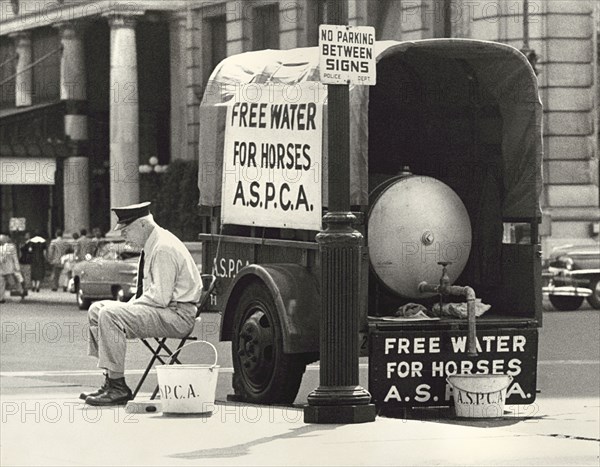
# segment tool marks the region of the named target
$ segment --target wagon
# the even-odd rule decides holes
[[[425,406],[450,404],[446,376],[465,368],[481,372],[507,372],[515,378],[508,392],[508,403],[530,404],[536,397],[537,332],[541,324],[541,274],[539,237],[542,145],[542,112],[536,77],[526,58],[515,48],[498,43],[457,39],[435,39],[411,42],[378,41],[374,47],[377,64],[377,84],[371,87],[350,85],[350,164],[349,195],[356,228],[364,237],[357,277],[361,316],[359,336],[362,354],[369,356],[369,389],[377,406]],[[295,399],[306,365],[319,358],[319,322],[321,294],[319,247],[314,238],[323,226],[300,222],[313,206],[319,217],[328,211],[326,89],[319,87],[318,48],[248,52],[225,59],[212,73],[200,105],[199,202],[206,228],[199,238],[203,243],[203,269],[218,275],[218,287],[209,309],[222,314],[221,339],[231,341],[234,370],[233,387],[237,399],[261,403],[291,403]],[[321,162],[310,184],[303,184],[307,191],[317,186],[309,203],[285,210],[281,206],[299,186],[280,182],[286,175],[274,168],[253,174],[230,172],[238,156],[259,161],[262,144],[301,144],[306,132],[274,130],[256,144],[254,157],[239,141],[260,137],[260,111],[273,112],[269,99],[257,101],[256,92],[273,88],[308,89],[313,84],[318,91],[318,139],[313,134],[307,156]],[[467,356],[461,343],[467,328],[466,320],[451,316],[431,316],[422,320],[396,316],[413,302],[430,311],[441,297],[419,290],[420,283],[438,284],[442,275],[442,262],[450,283],[471,286],[480,300],[492,307],[477,319],[479,357]],[[254,108],[255,127],[244,133],[235,123],[235,113],[245,103],[248,120],[256,101],[266,105]],[[506,233],[517,224],[526,224],[532,233],[530,243],[513,244]],[[274,183],[270,206],[265,206],[270,192],[257,189],[255,199],[239,195]],[[385,342],[409,343],[390,352]],[[236,197],[241,209],[232,215],[231,198]],[[398,371],[406,366],[420,371]]]

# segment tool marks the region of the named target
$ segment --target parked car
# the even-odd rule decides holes
[[[579,309],[585,298],[594,309],[600,309],[600,243],[588,245],[566,245],[554,249],[547,261],[543,273],[545,284],[543,288],[543,293],[548,296],[551,303],[557,310],[568,311]]]
[[[76,295],[76,301],[79,308],[83,310],[87,309],[93,300],[110,299],[126,301],[136,293],[137,267],[141,250],[123,241],[114,240],[106,242],[100,245],[94,258],[90,257],[76,263],[73,267],[72,281],[73,283],[72,290]]]

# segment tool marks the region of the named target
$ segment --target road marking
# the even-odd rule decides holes
[[[600,364],[600,360],[558,360],[554,361],[539,361],[538,364],[543,365],[554,365],[552,364],[561,365],[596,365]]]
[[[95,376],[99,374],[99,370],[55,370],[53,371],[24,371],[0,372],[0,377],[38,377],[77,376]],[[600,365],[600,360],[558,360],[556,361],[539,361],[539,365]],[[219,370],[222,373],[233,373],[233,367],[220,367]],[[305,369],[315,371],[319,369],[319,364],[311,364]],[[127,374],[143,374],[144,370],[140,369],[138,370],[127,370]],[[360,363],[358,368],[368,369],[368,363]],[[151,370],[151,373],[156,373],[156,370]]]
[[[600,442],[600,438],[594,438],[579,436],[572,435],[558,434],[548,434],[547,436],[564,439],[573,439],[578,440],[589,441]]]
[[[0,377],[38,377],[77,376],[87,376],[91,375],[96,376],[100,373],[100,370],[64,370],[66,371],[57,370],[55,371],[24,371],[4,372],[0,372]],[[127,374],[141,375],[145,371],[142,369],[137,370],[127,370]],[[229,373],[233,373],[233,368],[220,368],[219,372]],[[156,369],[150,371],[150,373],[156,373]]]

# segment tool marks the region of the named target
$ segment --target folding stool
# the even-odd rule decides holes
[[[157,361],[163,364],[181,364],[178,353],[186,342],[198,339],[192,335],[194,328],[187,337],[180,338],[175,351],[172,351],[167,344],[167,339],[178,339],[176,338],[158,337],[154,339],[156,345],[154,347],[149,338],[141,338],[142,343],[150,350],[152,356],[133,393],[134,400],[153,367]],[[199,301],[196,305],[197,310],[195,317],[196,323],[200,320],[199,316],[214,289],[216,279],[215,275],[203,274],[202,279],[203,286],[201,296]],[[157,384],[150,399],[155,400],[159,389]]]

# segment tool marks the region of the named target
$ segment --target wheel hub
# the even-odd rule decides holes
[[[239,355],[243,370],[250,378],[254,379],[264,374],[272,362],[273,336],[272,329],[263,311],[257,311],[250,316],[244,323],[239,334]]]

